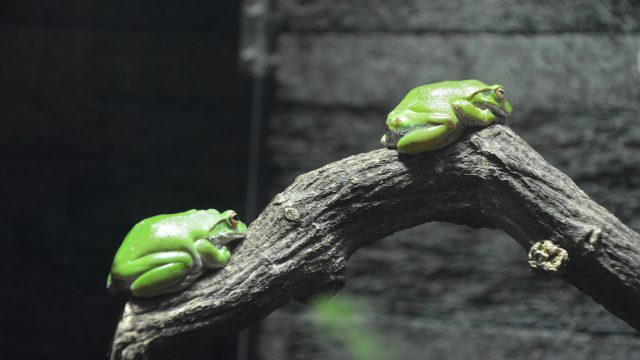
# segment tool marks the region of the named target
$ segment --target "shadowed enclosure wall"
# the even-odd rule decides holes
[[[186,1],[4,0],[0,2],[0,148],[2,170],[0,235],[3,246],[2,327],[0,359],[104,359],[125,299],[113,298],[105,289],[105,280],[114,254],[125,234],[137,221],[156,214],[183,211],[193,208],[235,209],[244,216],[250,96],[248,81],[239,74],[237,63],[239,18],[238,1]],[[217,343],[215,349],[190,356],[190,349],[184,349],[183,359],[211,359],[214,355],[233,357],[236,346],[233,336],[225,343]]]

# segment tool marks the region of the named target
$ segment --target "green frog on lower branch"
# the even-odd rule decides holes
[[[115,256],[107,282],[107,288],[113,293],[129,293],[137,297],[149,297],[183,290],[197,280],[205,269],[215,269],[225,267],[231,254],[226,244],[245,237],[247,226],[240,221],[235,211],[229,210],[221,213],[214,209],[207,210],[190,210],[182,213],[159,215],[143,220],[134,226],[126,236]]]
[[[381,139],[382,145],[391,149],[395,149],[402,154],[414,154],[441,149],[459,139],[466,128],[471,126],[476,127],[486,126],[494,122],[503,123],[512,112],[512,108],[505,96],[504,86],[498,84],[489,85],[477,80],[462,80],[460,81],[445,81],[421,86],[411,90],[388,116],[386,123],[388,129]]]

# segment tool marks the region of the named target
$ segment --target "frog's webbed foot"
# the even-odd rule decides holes
[[[405,135],[411,131],[407,129],[399,130],[395,130],[387,129],[386,133],[382,136],[381,143],[383,146],[389,149],[396,149],[398,141]]]

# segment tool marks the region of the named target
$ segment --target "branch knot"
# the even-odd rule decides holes
[[[529,265],[533,271],[550,275],[555,275],[561,272],[569,259],[567,251],[551,242],[550,240],[543,240],[545,241],[535,243],[531,248],[528,255],[528,261]]]

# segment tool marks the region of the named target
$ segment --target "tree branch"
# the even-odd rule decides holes
[[[640,235],[625,226],[613,215],[590,199],[571,179],[549,164],[506,126],[494,125],[471,134],[443,151],[411,156],[399,156],[397,152],[384,149],[349,157],[300,176],[285,190],[276,196],[249,229],[246,238],[233,255],[228,266],[207,276],[182,293],[151,300],[130,300],[116,329],[111,359],[144,359],[159,356],[185,342],[207,341],[245,327],[293,298],[305,300],[322,293],[334,293],[344,285],[347,258],[358,249],[397,231],[430,221],[443,221],[479,227],[499,228],[505,230],[529,252],[529,264],[536,271],[559,276],[578,288],[635,328],[640,330],[640,271]]]

